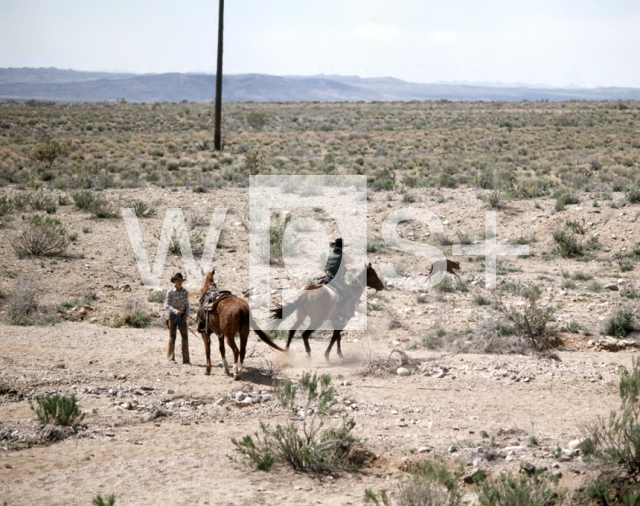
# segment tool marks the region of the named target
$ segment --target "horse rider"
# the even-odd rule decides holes
[[[341,311],[346,316],[349,303],[353,295],[344,278],[347,270],[347,265],[353,264],[353,260],[347,253],[343,251],[344,244],[342,238],[338,238],[329,245],[332,250],[328,255],[325,269],[325,283],[331,283],[343,295],[343,303]]]
[[[175,352],[176,330],[179,330],[181,335],[182,355],[183,364],[190,364],[188,341],[188,332],[186,319],[189,313],[190,306],[189,305],[188,291],[182,286],[185,279],[179,271],[171,278],[171,282],[174,283],[174,287],[167,291],[164,306],[169,312],[169,317],[167,321],[169,332],[169,341],[167,357],[170,361],[175,361]]]

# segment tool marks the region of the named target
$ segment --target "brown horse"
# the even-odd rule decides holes
[[[249,304],[244,300],[234,295],[220,300],[213,311],[209,312],[206,331],[201,333],[204,343],[206,358],[206,375],[211,374],[211,334],[215,333],[218,337],[221,356],[225,373],[229,375],[229,369],[225,354],[224,339],[232,350],[234,357],[233,371],[235,380],[241,379],[249,332],[251,328],[270,347],[279,351],[285,351],[280,347],[264,332],[258,328],[250,313]],[[207,274],[201,293],[201,299],[213,281],[214,271]],[[236,347],[235,336],[240,333],[240,350]]]
[[[330,352],[334,344],[337,344],[337,353],[342,358],[341,345],[341,334],[342,330],[350,318],[341,317],[339,303],[334,291],[326,286],[314,285],[308,285],[294,301],[282,307],[277,308],[271,311],[273,320],[281,320],[284,313],[288,315],[290,311],[296,310],[296,320],[289,331],[286,350],[288,350],[296,331],[306,318],[310,317],[310,325],[302,334],[306,353],[310,356],[311,349],[308,340],[309,336],[327,320],[331,321],[334,329],[331,341],[325,353],[325,357],[328,361]],[[353,295],[353,300],[359,300],[366,287],[373,288],[377,291],[384,289],[384,285],[370,263],[350,281],[346,282]]]

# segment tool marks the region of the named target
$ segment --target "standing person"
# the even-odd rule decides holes
[[[175,361],[175,352],[176,330],[179,329],[181,335],[182,345],[182,354],[183,364],[190,364],[188,344],[188,332],[186,320],[189,313],[189,306],[188,291],[182,286],[185,279],[180,272],[171,277],[171,282],[174,283],[174,287],[167,291],[164,306],[169,312],[168,324],[169,330],[169,341],[167,357],[170,361]]]

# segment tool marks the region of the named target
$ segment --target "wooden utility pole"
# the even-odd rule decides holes
[[[222,68],[223,46],[223,22],[224,0],[219,0],[218,38],[217,57],[216,87],[215,108],[215,121],[214,146],[217,151],[221,151],[221,115],[222,93]]]

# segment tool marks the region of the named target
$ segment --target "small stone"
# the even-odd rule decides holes
[[[433,449],[432,447],[428,446],[425,446],[418,448],[417,453],[428,453],[432,451]]]
[[[577,439],[570,441],[568,444],[568,449],[572,451],[576,450],[583,441],[583,439]]]
[[[235,400],[238,402],[242,402],[246,397],[246,395],[242,392],[238,392],[236,395]]]
[[[411,375],[411,372],[407,369],[403,367],[399,367],[396,372],[398,376],[407,376]]]
[[[615,291],[619,291],[619,288],[617,284],[613,283],[608,283],[610,284],[606,284],[603,288],[606,290]]]
[[[534,465],[528,462],[526,462],[522,465],[521,469],[528,475],[531,475],[535,472],[536,468]]]
[[[353,384],[354,383],[350,380],[346,380],[342,382],[342,385],[345,386],[352,386]]]
[[[457,452],[457,447],[455,445],[451,445],[448,449],[449,454],[450,453],[454,453]]]
[[[126,292],[130,292],[132,291],[131,286],[127,283],[125,283],[120,285],[119,284],[118,289],[119,289]]]
[[[158,418],[158,417],[165,416],[164,412],[160,410],[153,410],[142,416],[140,419],[141,422],[144,423],[152,421]]]
[[[559,478],[562,478],[563,474],[560,470],[556,470],[551,473],[551,476]]]

